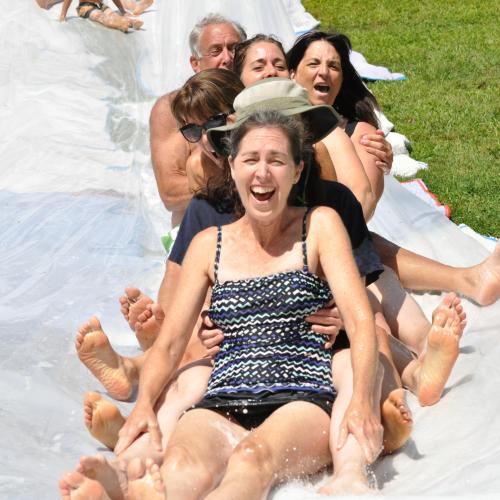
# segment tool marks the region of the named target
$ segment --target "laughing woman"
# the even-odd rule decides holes
[[[287,479],[316,472],[329,463],[332,455],[338,484],[353,493],[369,489],[364,466],[375,459],[381,448],[382,429],[379,417],[380,378],[373,315],[353,257],[348,236],[337,213],[325,206],[310,210],[289,203],[290,192],[301,176],[304,135],[302,123],[276,112],[259,112],[249,117],[232,132],[230,143],[231,172],[245,213],[238,221],[221,228],[209,228],[195,237],[185,258],[178,293],[172,306],[176,312],[176,323],[165,324],[149,355],[141,376],[137,403],[121,434],[129,440],[135,434],[149,430],[152,440],[159,446],[160,440],[154,406],[179,362],[208,289],[213,286],[210,317],[226,331],[225,341],[217,358],[205,398],[181,418],[169,443],[161,469],[152,463],[132,462],[129,468],[128,494],[133,498],[233,498],[263,498],[272,486]],[[334,379],[332,385],[331,366],[332,352],[324,349],[324,337],[313,332],[304,318],[331,300],[330,288],[343,314],[352,348],[334,356]],[[330,455],[328,436],[332,403],[337,446]],[[327,240],[322,236],[326,233],[336,236]]]

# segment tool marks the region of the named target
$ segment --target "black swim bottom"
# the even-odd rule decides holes
[[[300,392],[287,390],[274,393],[268,392],[264,392],[256,394],[248,393],[229,394],[218,396],[206,397],[190,409],[209,409],[222,415],[233,419],[240,425],[246,429],[250,430],[259,426],[277,409],[291,402],[298,401],[303,401],[312,403],[318,406],[326,412],[330,418],[332,407],[337,393],[326,393]]]

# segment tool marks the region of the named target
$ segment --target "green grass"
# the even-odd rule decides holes
[[[401,82],[376,82],[369,85],[387,116],[396,126],[397,131],[407,136],[412,142],[412,157],[427,162],[430,169],[417,173],[441,201],[451,206],[453,222],[466,223],[478,232],[500,236],[499,98],[500,80],[499,5],[495,0],[472,1],[406,0],[304,0],[303,4],[322,24],[322,29],[335,29],[349,36],[354,49],[364,54],[370,63],[385,66],[396,72],[405,73],[409,80]]]

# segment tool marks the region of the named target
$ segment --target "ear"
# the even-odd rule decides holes
[[[289,70],[290,78],[291,80],[295,80],[295,71],[293,70]]]
[[[302,160],[296,168],[293,184],[296,184],[299,180],[304,167],[304,163]]]
[[[200,72],[200,60],[193,55],[191,55],[189,61],[194,73],[196,73]]]
[[[236,122],[236,118],[235,113],[232,113],[227,116],[227,123],[231,124]]]

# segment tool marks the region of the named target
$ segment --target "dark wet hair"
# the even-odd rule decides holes
[[[190,77],[178,92],[172,101],[171,106],[172,114],[180,125],[184,125],[194,118],[204,119],[205,120],[217,114],[232,110],[233,102],[235,98],[244,88],[240,80],[232,71],[219,68],[214,68],[202,71]]]
[[[237,44],[236,44],[234,48],[233,70],[240,78],[242,73],[246,58],[247,53],[249,49],[252,45],[256,43],[263,42],[271,43],[277,46],[282,53],[285,59],[285,51],[281,42],[276,38],[271,35],[258,34],[253,37]]]
[[[233,159],[238,153],[241,142],[248,132],[257,128],[270,127],[275,127],[280,129],[288,139],[294,163],[296,166],[303,160],[305,165],[298,183],[293,186],[288,199],[288,204],[294,206],[309,206],[313,204],[312,200],[321,197],[323,186],[320,181],[320,174],[319,167],[314,158],[314,151],[304,122],[299,115],[295,116],[286,116],[278,111],[258,111],[250,116],[242,125],[232,131],[226,139],[228,152]],[[213,182],[209,182],[206,189],[200,196],[219,206],[219,211],[235,213],[238,217],[243,215],[244,209],[238,194],[234,181],[231,176],[229,164],[225,159],[223,175]],[[219,205],[223,199],[225,205]]]
[[[287,64],[290,71],[296,71],[308,48],[313,42],[324,40],[331,44],[336,50],[340,56],[343,79],[342,85],[333,105],[336,110],[349,121],[357,120],[366,122],[378,128],[379,126],[375,111],[379,107],[376,98],[368,89],[350,61],[349,54],[351,50],[351,44],[348,37],[339,33],[330,33],[319,31],[311,31],[299,37],[286,55]]]

